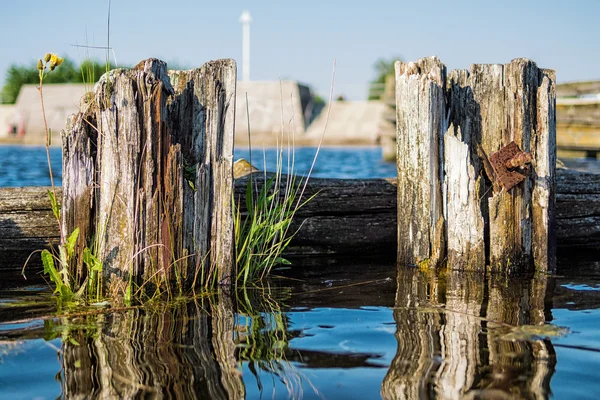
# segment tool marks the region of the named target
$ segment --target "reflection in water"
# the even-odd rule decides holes
[[[226,297],[220,297],[217,302],[193,302],[176,306],[169,310],[136,309],[101,317],[95,317],[100,328],[97,334],[90,335],[90,329],[70,330],[70,339],[63,342],[62,379],[63,396],[67,398],[132,398],[143,397],[237,399],[244,397],[244,387],[235,359],[235,345],[233,340],[234,324],[234,314],[231,303]]]
[[[237,301],[238,307],[237,322],[235,331],[236,355],[238,362],[246,364],[254,379],[261,397],[265,389],[261,376],[270,376],[269,385],[274,386],[271,381],[276,378],[284,387],[290,398],[301,398],[303,393],[303,383],[311,384],[292,364],[293,353],[289,348],[289,341],[300,333],[289,329],[289,318],[281,309],[279,303],[271,297],[271,291],[248,291],[244,290],[238,293]],[[284,293],[278,293],[277,298],[287,298],[290,290],[284,290]],[[275,388],[273,387],[273,394],[275,394]]]
[[[64,398],[314,398],[400,398],[549,398],[551,377],[553,393],[567,397],[576,389],[595,394],[597,353],[581,350],[598,348],[597,330],[600,313],[588,314],[590,309],[599,309],[600,290],[589,279],[557,281],[538,278],[512,279],[460,273],[425,274],[413,269],[401,269],[396,282],[388,279],[388,268],[371,276],[364,273],[354,280],[332,274],[314,279],[284,281],[292,287],[274,289],[264,288],[237,294],[233,299],[219,296],[167,305],[151,305],[143,309],[107,310],[103,315],[82,315],[59,319],[47,317],[51,303],[41,305],[39,295],[27,297],[38,317],[23,320],[27,306],[19,307],[12,291],[4,300],[0,291],[0,316],[11,323],[0,324],[0,398],[54,397],[62,393]],[[544,323],[552,320],[551,308],[558,321],[581,333],[555,339],[562,331]],[[2,343],[22,343],[2,351]],[[584,322],[574,323],[564,319],[575,317]],[[557,369],[555,348],[562,360]],[[573,290],[586,282],[585,290]],[[575,389],[571,381],[582,382]],[[22,384],[35,380],[37,385]],[[546,298],[554,304],[543,304]],[[581,304],[586,310],[576,311]]]
[[[241,365],[245,364],[253,376],[259,392],[268,389],[275,393],[274,379],[285,388],[285,397],[300,398],[306,386],[316,392],[310,381],[291,363],[302,356],[289,349],[289,340],[300,333],[288,329],[288,319],[267,291],[261,291],[259,296],[254,293],[243,292],[237,298],[235,309],[230,297],[223,295],[214,300],[204,299],[193,302],[153,308],[136,309],[104,315],[89,316],[83,319],[65,321],[64,326],[52,326],[50,331],[61,332],[63,337],[61,382],[63,397],[68,398],[186,398],[243,399],[247,392],[242,379]],[[263,376],[271,376],[266,385],[261,381]]]
[[[530,335],[519,337],[510,334],[516,325],[526,325],[525,332],[543,332],[546,319],[544,303],[547,287],[547,278],[512,278],[450,272],[443,276],[425,275],[414,269],[399,268],[398,285],[394,315],[397,326],[396,335],[398,346],[396,355],[382,385],[381,394],[385,399],[462,398],[547,398],[550,394],[550,381],[556,365],[556,356],[550,340]]]

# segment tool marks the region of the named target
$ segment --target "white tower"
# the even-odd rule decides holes
[[[242,66],[242,81],[250,81],[250,23],[252,19],[248,10],[244,10],[239,19],[243,26],[243,43]]]

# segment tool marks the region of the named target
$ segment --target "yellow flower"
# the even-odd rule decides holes
[[[61,65],[63,63],[64,59],[55,54],[52,54],[51,59],[51,61],[54,61],[57,66]]]
[[[50,53],[50,63],[49,67],[51,71],[55,69],[55,68],[63,63],[64,59],[53,53]]]

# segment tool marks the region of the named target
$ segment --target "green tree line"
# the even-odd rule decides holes
[[[107,63],[93,60],[87,60],[78,65],[66,57],[61,66],[47,75],[44,79],[44,83],[94,83],[99,79],[101,75],[107,71]],[[39,84],[39,77],[36,60],[29,65],[24,65],[12,64],[7,71],[5,82],[1,92],[2,103],[10,104],[15,103],[22,85],[27,84]],[[108,69],[112,69],[113,65],[108,65]]]
[[[383,94],[384,90],[384,86],[388,75],[395,75],[395,62],[399,60],[401,61],[401,57],[392,57],[390,60],[382,58],[378,59],[373,66],[376,76],[370,83],[371,83],[368,96],[368,100],[380,100]]]

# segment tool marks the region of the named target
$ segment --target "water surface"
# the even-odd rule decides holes
[[[325,398],[330,399],[415,398],[594,398],[600,389],[597,373],[600,368],[600,279],[570,277],[548,278],[522,277],[511,279],[471,274],[450,273],[437,276],[412,269],[395,270],[395,265],[349,263],[321,271],[322,278],[311,272],[284,270],[276,272],[289,278],[274,279],[269,287],[241,292],[232,300],[226,297],[201,298],[172,305],[156,304],[143,308],[108,310],[73,316],[53,317],[49,290],[0,290],[0,398],[108,397],[113,398],[153,397],[200,398]],[[31,301],[37,306],[31,312]]]
[[[312,176],[327,178],[379,178],[392,177],[396,175],[396,169],[395,164],[382,161],[381,149],[377,147],[359,147],[353,148],[331,147],[321,149],[319,153],[312,172]],[[11,146],[0,146],[0,187],[39,186],[50,186],[45,147],[27,146]],[[282,171],[287,172],[291,170],[300,175],[306,175],[310,170],[317,148],[297,148],[290,158],[286,150],[282,154],[273,148],[265,149],[254,149],[251,155],[248,149],[235,149],[234,159],[242,158],[251,159],[253,164],[261,170],[277,171],[278,159],[283,159]],[[50,150],[54,176],[56,185],[62,185],[62,173],[61,148],[52,147]]]

